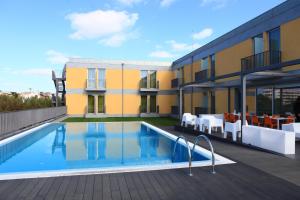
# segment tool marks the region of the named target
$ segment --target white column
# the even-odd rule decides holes
[[[182,104],[182,91],[183,93],[182,88],[180,88],[179,102],[179,118],[182,119],[182,113],[183,115],[182,111],[183,113]]]

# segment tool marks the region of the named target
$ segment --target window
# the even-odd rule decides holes
[[[213,54],[210,56],[211,64],[211,77],[215,77],[215,54]]]
[[[258,54],[263,52],[264,51],[264,47],[263,34],[260,34],[258,35],[254,37],[253,37],[252,41],[253,39],[253,54]]]
[[[95,111],[94,106],[95,108],[94,101],[95,103],[94,99],[94,96],[90,95],[88,95],[88,113],[94,113]]]
[[[105,88],[105,69],[98,69],[98,87],[101,88]]]
[[[156,88],[156,71],[150,71],[150,88]]]
[[[88,88],[95,88],[96,86],[96,69],[94,68],[89,68],[88,71],[88,79],[87,84]]]
[[[281,58],[280,57],[280,51],[281,47],[280,42],[280,28],[278,28],[271,30],[269,33],[269,40],[270,58],[270,64],[274,64],[279,63]]]
[[[201,60],[201,70],[205,70],[208,69],[208,57],[204,58]]]
[[[98,98],[98,113],[105,113],[105,109],[104,96],[103,95],[99,95]]]
[[[141,78],[140,87],[143,88],[147,88],[147,81],[148,71],[146,70],[142,70],[141,73]]]

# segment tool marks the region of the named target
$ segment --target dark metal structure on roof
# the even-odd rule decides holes
[[[55,98],[53,103],[56,107],[65,105],[65,97],[66,91],[65,87],[66,77],[66,67],[64,67],[61,77],[56,77],[55,71],[52,71],[52,79],[54,83],[56,90]]]

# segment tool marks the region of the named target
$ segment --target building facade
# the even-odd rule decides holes
[[[181,112],[187,112],[195,114],[206,113],[220,113],[238,111],[242,111],[242,95],[243,91],[242,84],[243,77],[248,76],[246,94],[247,112],[266,113],[273,113],[292,112],[292,104],[300,94],[300,79],[298,75],[300,71],[300,1],[294,0],[289,0],[268,11],[192,52],[175,61],[171,65],[159,63],[117,62],[107,63],[103,62],[75,59],[66,64],[66,103],[68,107],[68,114],[73,115],[98,116],[138,116],[177,115]],[[182,90],[182,98],[179,97]]]

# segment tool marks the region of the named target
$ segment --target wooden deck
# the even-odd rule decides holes
[[[300,199],[300,161],[299,156],[293,159],[228,144],[216,141],[212,141],[216,152],[235,160],[236,164],[216,166],[217,175],[210,174],[210,167],[193,168],[193,172],[194,176],[190,177],[187,174],[187,169],[179,169],[124,173],[93,175],[71,176],[65,177],[43,178],[12,180],[0,181],[0,200],[18,199],[22,200],[29,199],[104,199],[190,199],[286,199]],[[165,129],[176,135],[183,134],[167,128]],[[192,140],[194,135],[186,135],[188,139]]]
[[[5,181],[0,181],[0,199],[6,200],[11,199],[84,199],[168,199],[274,199],[300,199],[300,188],[288,182],[243,164],[234,164],[230,165],[217,166],[217,174],[214,175],[209,172],[210,168],[206,167],[193,169],[194,176],[190,178],[187,174],[187,169],[167,170],[127,173],[96,175],[89,175],[65,177],[15,180]]]

